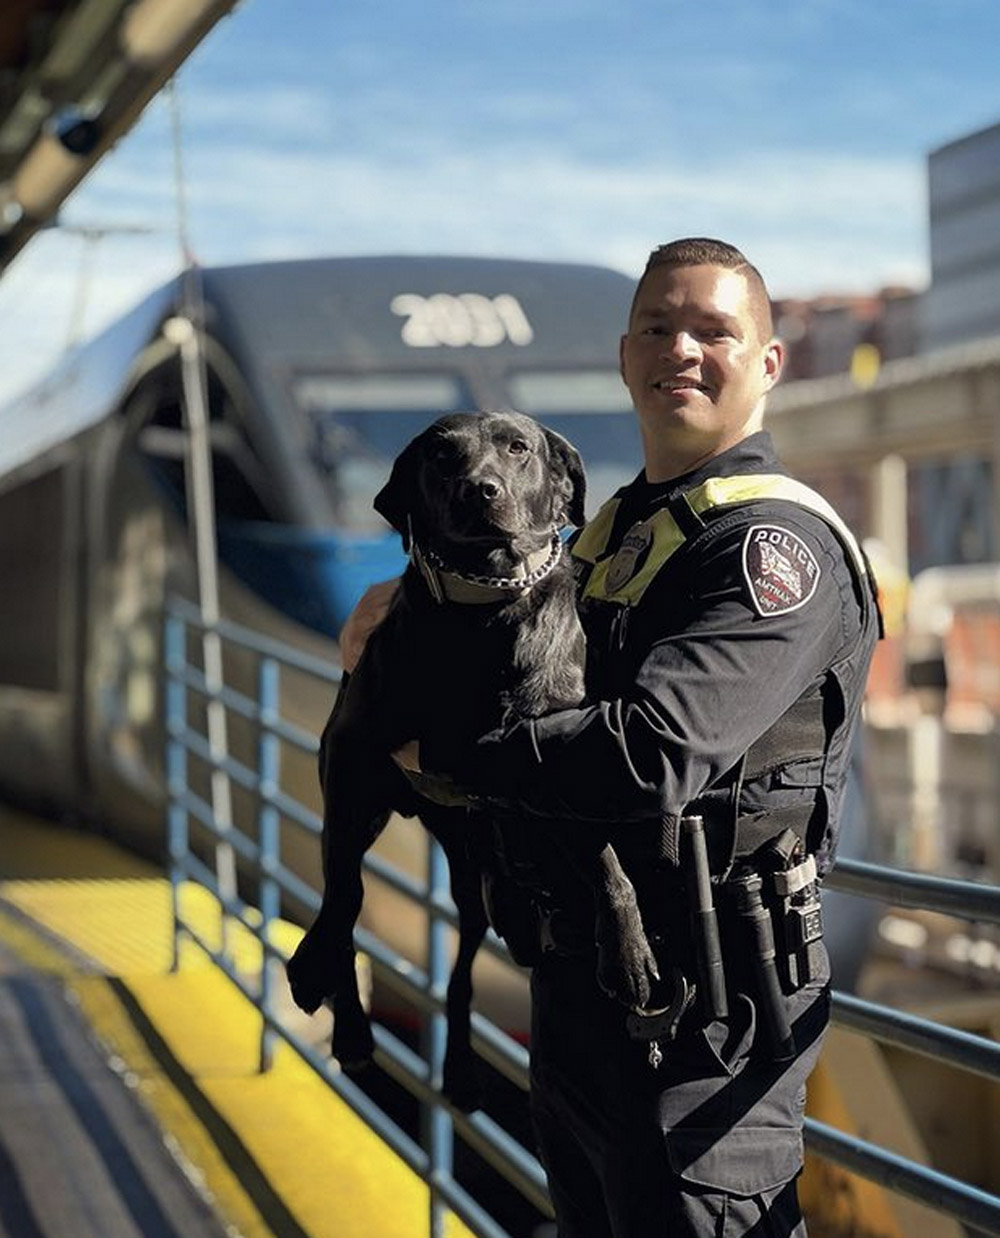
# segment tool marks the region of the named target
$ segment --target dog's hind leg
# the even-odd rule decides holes
[[[472,969],[475,957],[485,935],[487,920],[480,889],[479,874],[466,856],[459,863],[452,866],[452,892],[459,914],[459,936],[458,949],[448,987],[446,1003],[448,1037],[443,1073],[443,1092],[458,1109],[468,1112],[478,1108],[481,1102],[475,1054],[471,1042]]]
[[[596,858],[593,875],[593,889],[595,904],[595,937],[598,949],[597,974],[598,983],[606,993],[631,1007],[645,1007],[649,1002],[652,984],[658,977],[656,960],[645,933],[633,885],[626,875],[612,846],[607,843]]]
[[[333,1024],[332,1053],[346,1073],[351,1074],[360,1072],[370,1065],[374,1052],[374,1039],[370,1019],[361,1002],[355,967],[355,955],[352,949],[350,963],[350,980],[344,983],[332,1001]]]

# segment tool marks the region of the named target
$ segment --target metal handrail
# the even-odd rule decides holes
[[[830,887],[842,892],[872,898],[895,906],[939,912],[965,919],[1000,924],[1000,887],[891,869],[867,862],[845,858],[839,860],[826,882]]]
[[[544,1214],[552,1215],[543,1170],[533,1154],[484,1113],[464,1114],[452,1109],[440,1094],[448,959],[443,934],[456,924],[443,854],[429,839],[427,881],[417,881],[374,854],[364,859],[367,872],[428,911],[429,935],[426,971],[399,956],[361,926],[356,931],[356,943],[378,977],[425,1017],[428,1029],[419,1054],[376,1025],[376,1063],[425,1106],[424,1147],[393,1122],[362,1090],[286,1026],[277,1013],[274,972],[281,960],[270,933],[285,898],[314,912],[320,896],[280,862],[280,832],[283,819],[318,834],[320,817],[279,788],[281,743],[315,752],[317,740],[280,716],[280,674],[284,667],[336,686],[341,676],[337,668],[227,620],[206,626],[195,606],[172,598],[166,614],[168,842],[175,929],[175,965],[181,935],[195,941],[258,1008],[263,1018],[260,1052],[261,1070],[269,1067],[276,1038],[286,1041],[429,1186],[431,1238],[443,1235],[445,1211],[451,1208],[478,1236],[509,1238],[493,1217],[456,1182],[452,1170],[452,1140],[456,1134]],[[1000,1238],[1000,1198],[807,1117],[804,1134],[812,1152],[994,1237]],[[212,764],[211,749],[188,723],[187,694],[202,702],[218,698],[258,729],[257,770],[225,757],[223,772],[252,794],[257,805],[256,838],[215,827],[210,805],[188,786],[188,758]],[[994,1080],[1000,1080],[1000,1047],[995,1042],[835,990],[832,1016],[834,1024]],[[826,880],[832,889],[898,906],[937,911],[970,920],[1000,924],[1000,888],[907,872],[843,858]],[[265,962],[257,992],[181,912],[179,890],[190,879],[213,892],[225,912],[261,941]],[[187,632],[207,629],[257,658],[258,673],[255,697],[227,686],[215,692],[186,656]],[[256,876],[258,908],[224,896],[213,872],[191,851],[188,824],[191,817],[211,835],[224,834]],[[528,1087],[528,1051],[482,1015],[472,1014],[473,1043],[479,1055],[525,1092]],[[486,946],[500,958],[511,961],[503,944],[490,933]]]
[[[883,1043],[902,1048],[979,1075],[1000,1083],[1000,1044],[977,1035],[943,1026],[933,1021],[891,1009],[839,991],[833,999],[833,1018],[838,1025],[867,1035]]]
[[[320,673],[324,682],[337,684],[338,671],[227,621],[216,625],[219,636],[258,657],[257,698],[227,685],[214,692],[186,655],[188,631],[204,631],[200,613],[185,602],[170,602],[165,639],[167,722],[168,844],[175,933],[174,958],[176,967],[181,936],[194,941],[261,1011],[260,1069],[269,1068],[277,1038],[288,1043],[429,1186],[431,1197],[430,1232],[436,1238],[444,1232],[445,1209],[452,1209],[474,1232],[487,1238],[508,1238],[500,1225],[456,1180],[452,1171],[452,1136],[460,1137],[543,1214],[551,1215],[543,1171],[534,1155],[485,1114],[466,1115],[451,1109],[440,1092],[444,1050],[444,999],[449,963],[444,932],[457,925],[457,914],[449,896],[446,860],[436,844],[428,845],[428,878],[421,883],[374,854],[365,858],[365,871],[429,912],[428,965],[426,971],[403,959],[361,926],[356,931],[356,946],[367,957],[374,973],[427,1019],[423,1055],[415,1052],[377,1024],[375,1063],[421,1102],[426,1114],[424,1147],[380,1110],[361,1089],[287,1027],[279,1016],[274,971],[283,962],[270,936],[285,897],[314,912],[320,897],[280,862],[280,827],[284,818],[318,835],[321,819],[279,788],[281,742],[316,751],[315,736],[307,745],[280,714],[280,668]],[[236,969],[224,949],[217,948],[182,911],[179,888],[190,880],[212,892],[226,916],[259,939],[266,960],[257,992]],[[231,756],[213,757],[210,746],[188,722],[188,697],[201,704],[214,696],[258,728],[258,769]],[[208,802],[189,787],[188,759],[219,769],[256,799],[258,837],[217,828]],[[259,884],[259,910],[225,895],[212,869],[191,850],[188,825],[193,819],[207,836],[230,841]],[[485,1059],[526,1090],[527,1060],[523,1047],[481,1016],[473,1015],[473,1042]],[[486,948],[509,961],[505,947],[490,933]]]

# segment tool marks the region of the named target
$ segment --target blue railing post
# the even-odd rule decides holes
[[[180,967],[180,938],[181,934],[180,887],[184,877],[184,864],[189,846],[187,810],[182,801],[187,788],[187,758],[186,749],[180,738],[186,726],[186,690],[180,676],[186,661],[186,626],[183,620],[168,613],[164,631],[165,653],[165,719],[166,741],[165,768],[166,775],[169,878],[173,929],[170,970],[175,973]]]
[[[424,1053],[429,1069],[429,1080],[433,1098],[423,1109],[424,1143],[429,1159],[428,1183],[430,1192],[430,1238],[444,1238],[447,1209],[437,1186],[438,1180],[451,1180],[453,1165],[453,1135],[451,1119],[440,1098],[442,1086],[447,1030],[445,1015],[436,1010],[427,1015],[424,1027]],[[428,838],[428,904],[428,985],[431,997],[437,1002],[445,999],[449,974],[448,927],[437,908],[449,897],[449,871],[444,853],[435,840]]]
[[[259,1070],[264,1073],[272,1066],[276,1034],[268,1021],[275,1016],[274,999],[276,960],[270,952],[274,923],[280,915],[280,890],[275,876],[280,858],[280,818],[273,799],[279,787],[280,767],[280,744],[273,727],[279,713],[280,699],[280,671],[278,663],[271,657],[262,657],[259,664],[258,679],[259,736],[258,743],[258,830],[259,902],[262,953],[260,984],[260,1000],[263,1019],[261,1032]]]

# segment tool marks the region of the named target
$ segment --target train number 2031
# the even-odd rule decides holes
[[[530,345],[534,335],[530,322],[517,298],[509,294],[501,294],[491,297],[477,293],[468,292],[459,294],[440,293],[427,296],[411,293],[401,293],[393,297],[389,307],[393,313],[405,319],[401,332],[403,342],[412,347],[464,346],[491,347],[507,342],[520,346]]]

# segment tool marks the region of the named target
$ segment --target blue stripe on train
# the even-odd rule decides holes
[[[369,584],[401,574],[407,563],[398,534],[390,533],[369,537],[304,530],[299,527],[261,522],[226,522],[218,527],[219,556],[223,563],[266,602],[301,624],[335,639],[352,607]]]

